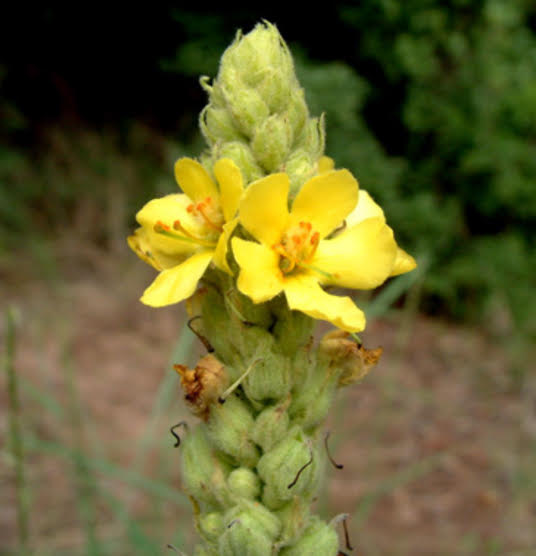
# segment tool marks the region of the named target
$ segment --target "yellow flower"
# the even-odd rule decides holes
[[[381,284],[390,276],[413,270],[416,264],[414,259],[398,248],[391,229],[386,223],[382,210],[365,191],[359,191],[358,183],[348,170],[331,170],[324,159],[319,167],[322,173],[306,182],[294,199],[290,213],[288,207],[289,177],[284,173],[272,174],[251,184],[246,191],[240,206],[240,223],[259,243],[236,238],[232,240],[233,253],[240,268],[237,284],[239,289],[256,303],[264,302],[284,291],[290,309],[301,311],[314,318],[328,320],[338,327],[350,332],[362,331],[365,326],[365,316],[349,297],[341,297],[326,293],[320,285],[333,285],[356,289],[371,289]]]
[[[213,167],[218,186],[201,164],[191,158],[182,158],[175,163],[175,177],[184,194],[172,194],[149,202],[137,213],[136,218],[140,226],[128,240],[129,245],[140,258],[161,272],[143,294],[141,301],[147,305],[158,307],[176,303],[191,296],[195,290],[198,282],[211,262],[221,270],[231,273],[226,258],[228,241],[237,223],[236,213],[243,190],[243,183],[240,171],[231,159],[220,159]]]

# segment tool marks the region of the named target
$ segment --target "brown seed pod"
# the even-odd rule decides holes
[[[379,360],[383,351],[382,347],[368,350],[363,345],[356,342],[351,338],[349,333],[342,330],[335,330],[326,334],[322,339],[320,343],[320,351],[329,357],[332,365],[337,366],[343,370],[339,380],[339,386],[346,386],[354,383],[362,379]]]
[[[217,403],[219,397],[228,385],[229,379],[224,366],[217,358],[209,354],[199,360],[195,368],[191,369],[183,365],[177,364],[173,366],[181,378],[181,384],[185,394],[185,399],[191,411],[202,419],[207,420],[209,413],[211,404]]]

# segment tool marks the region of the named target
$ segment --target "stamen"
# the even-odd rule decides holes
[[[169,226],[158,220],[152,229],[157,233],[170,238],[209,247],[216,247],[216,243],[207,241],[201,238],[194,236],[183,227],[179,220],[176,220],[173,225],[173,230],[181,231],[185,236],[172,232]]]
[[[309,270],[311,270],[328,278],[332,279],[336,276],[335,275],[322,270],[312,265],[302,262],[301,261],[298,265]]]
[[[198,203],[196,207],[197,211],[200,213],[207,225],[220,232],[223,230],[222,226],[212,221],[205,211],[206,211],[207,205],[211,205],[212,201],[211,197],[207,197],[204,201]]]

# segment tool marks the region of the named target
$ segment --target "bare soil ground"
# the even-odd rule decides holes
[[[131,258],[111,257],[90,251],[80,258],[66,256],[60,263],[60,279],[45,282],[30,265],[6,274],[0,304],[12,303],[19,312],[16,365],[19,381],[29,513],[30,546],[33,554],[90,554],[84,548],[94,537],[118,544],[112,554],[137,554],[126,542],[129,515],[136,519],[144,532],[161,540],[162,554],[167,554],[166,543],[183,541],[186,548],[194,541],[188,506],[135,483],[132,472],[165,483],[170,493],[181,491],[178,458],[167,428],[187,415],[175,380],[170,393],[161,386],[170,372],[170,355],[182,326],[183,314],[177,306],[156,311],[140,304],[137,299],[152,272]],[[342,393],[329,424],[331,455],[344,469],[330,471],[325,494],[317,504],[325,518],[343,512],[351,514],[349,526],[352,551],[345,547],[341,529],[341,550],[362,556],[387,555],[536,555],[536,377],[527,375],[522,391],[511,389],[508,359],[499,347],[481,332],[421,316],[404,325],[396,314],[372,323],[362,338],[368,347],[384,346],[382,361],[364,381]],[[14,464],[4,440],[1,461],[0,554],[14,554],[17,541]],[[7,396],[4,373],[0,392],[2,440],[7,438]],[[73,457],[73,450],[83,453],[87,459]],[[108,497],[121,501],[121,511]]]

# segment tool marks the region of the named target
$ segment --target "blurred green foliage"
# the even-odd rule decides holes
[[[383,206],[402,246],[428,262],[422,289],[424,310],[470,320],[485,320],[499,336],[536,336],[535,268],[536,182],[536,4],[530,0],[407,0],[364,0],[329,5],[321,17],[303,26],[286,9],[273,7],[260,14],[254,7],[241,7],[231,13],[161,6],[176,27],[174,49],[161,50],[154,62],[162,75],[175,76],[188,86],[178,92],[174,112],[197,114],[204,93],[192,94],[198,74],[215,75],[220,54],[240,25],[246,30],[263,16],[277,23],[296,56],[298,73],[313,114],[327,113],[327,153],[335,159],[337,166],[351,168],[361,183]],[[83,191],[99,192],[97,185],[104,175],[109,182],[117,172],[117,162],[103,152],[115,148],[124,164],[130,158],[134,185],[128,184],[128,209],[134,211],[134,203],[166,188],[154,184],[163,180],[171,165],[168,159],[151,158],[146,146],[154,139],[133,140],[130,131],[110,147],[108,133],[102,133],[103,153],[92,152],[86,159],[92,163],[91,185],[68,174],[64,184],[38,163],[37,173],[24,151],[4,147],[0,152],[0,184],[5,192],[0,199],[0,217],[11,230],[21,230],[28,219],[27,208],[44,196],[43,189],[58,193],[46,210],[54,217],[58,198],[68,205]],[[15,106],[4,101],[0,106],[3,115],[1,135],[7,137],[26,122]],[[181,129],[182,151],[199,152],[199,139]]]

